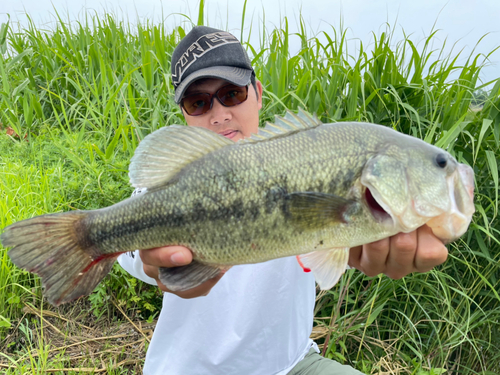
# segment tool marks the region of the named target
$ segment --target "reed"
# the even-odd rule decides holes
[[[500,81],[481,83],[478,77],[489,56],[469,55],[464,64],[458,64],[459,54],[446,54],[444,43],[436,49],[436,30],[421,42],[410,39],[395,40],[390,28],[378,35],[373,34],[374,48],[362,46],[350,52],[345,29],[333,28],[311,36],[302,21],[299,34],[290,34],[286,17],[280,27],[269,31],[262,25],[260,46],[246,44],[257,74],[264,86],[262,122],[289,109],[305,108],[325,121],[368,121],[382,124],[445,148],[461,161],[474,167],[476,178],[476,212],[469,230],[459,241],[449,245],[450,259],[443,265],[425,274],[412,274],[399,281],[382,276],[369,278],[354,270],[347,272],[338,286],[317,296],[315,332],[325,355],[369,373],[392,371],[408,374],[488,374],[499,373],[500,322],[500,223],[498,216],[500,125]],[[40,30],[33,22],[19,30],[8,24],[0,26],[0,119],[3,131],[0,137],[0,226],[39,214],[74,209],[90,209],[109,205],[129,196],[127,164],[141,138],[162,126],[184,122],[181,113],[172,100],[173,90],[170,81],[170,54],[187,30],[179,26],[171,30],[149,22],[131,25],[110,14],[102,16],[87,13],[81,21],[69,23],[58,16],[53,31]],[[49,367],[74,365],[65,355],[52,356],[41,341],[33,340],[23,349],[16,349],[9,339],[15,330],[31,326],[35,332],[44,332],[37,322],[24,321],[23,309],[29,302],[41,310],[46,308],[37,278],[12,266],[4,248],[0,252],[0,360],[10,373],[41,373]],[[116,269],[88,300],[95,315],[112,320],[119,316],[109,296],[136,318],[152,320],[161,306],[157,292]],[[477,90],[488,89],[483,105],[471,109]],[[290,52],[290,39],[298,37],[301,47],[295,55]],[[204,19],[202,2],[198,16],[199,24]],[[19,137],[4,134],[9,126]],[[107,373],[120,373],[111,365]],[[241,32],[242,40],[251,40]]]

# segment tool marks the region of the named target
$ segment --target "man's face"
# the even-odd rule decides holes
[[[198,116],[190,116],[182,109],[183,114],[189,126],[203,127],[236,141],[243,138],[249,137],[250,135],[258,132],[259,118],[259,111],[262,106],[262,84],[257,80],[257,85],[258,97],[252,85],[248,87],[248,97],[246,101],[240,104],[230,107],[225,107],[215,98],[213,98],[213,104],[211,109],[207,112]],[[221,79],[209,78],[196,81],[186,90],[184,96],[196,93],[208,93],[213,94],[220,88],[230,83]]]

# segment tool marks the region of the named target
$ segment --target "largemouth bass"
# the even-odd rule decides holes
[[[132,185],[147,192],[106,208],[44,215],[21,221],[7,227],[1,237],[3,246],[12,247],[8,254],[15,265],[41,276],[48,302],[57,305],[90,293],[108,272],[119,254],[136,249],[146,249],[168,245],[183,245],[193,250],[193,262],[186,266],[160,270],[160,280],[170,289],[176,291],[193,288],[233,265],[261,262],[276,258],[296,255],[304,270],[312,270],[321,289],[332,288],[346,269],[350,247],[372,242],[402,232],[410,232],[427,223],[437,236],[445,241],[456,239],[466,231],[474,211],[473,198],[474,182],[472,168],[458,162],[446,151],[383,126],[365,123],[343,123],[323,124],[315,117],[299,110],[298,116],[290,112],[248,139],[235,142],[203,128],[173,125],[153,132],[140,143],[130,165],[129,174]]]

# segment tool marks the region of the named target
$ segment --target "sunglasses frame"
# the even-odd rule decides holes
[[[204,114],[211,110],[213,106],[214,96],[218,100],[221,105],[225,107],[232,107],[244,103],[248,98],[248,91],[250,84],[244,86],[240,86],[233,84],[228,84],[221,87],[213,94],[209,93],[194,93],[186,96],[181,99],[180,104],[183,109],[187,115],[192,116],[199,116]],[[221,90],[229,86],[234,86],[238,88],[245,88],[246,92],[245,99],[238,103],[231,105],[227,105],[222,102],[218,95]],[[185,99],[196,95],[208,95],[210,102],[209,108],[205,111],[199,114],[189,114],[189,113],[184,104]]]

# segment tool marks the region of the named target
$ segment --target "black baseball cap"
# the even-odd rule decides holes
[[[240,42],[235,36],[228,32],[204,26],[196,26],[182,39],[173,52],[171,65],[172,83],[175,89],[174,101],[179,104],[186,89],[196,80],[203,78],[221,78],[241,87],[250,83],[251,77],[254,73],[249,57]]]

